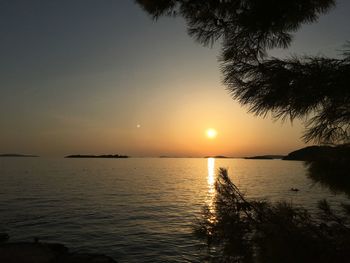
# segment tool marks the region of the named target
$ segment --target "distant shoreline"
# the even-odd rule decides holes
[[[78,154],[80,155],[70,155],[63,157],[66,158],[129,158],[129,156],[125,155],[117,155],[119,154],[111,155],[82,155]]]
[[[206,156],[203,158],[210,158],[221,159],[225,159],[228,158],[226,159],[236,158],[234,157],[229,157],[221,155],[216,155],[218,156]]]
[[[19,154],[0,154],[0,157],[40,157],[36,155],[31,155]]]
[[[340,158],[345,158],[349,153],[349,149],[350,147],[348,143],[347,145],[331,146],[320,146],[316,145],[312,146],[308,146],[292,152],[286,155],[270,154],[265,155],[249,156],[243,156],[239,157],[220,155],[199,157],[189,156],[173,156],[169,155],[153,156],[137,156],[132,158],[204,158],[227,159],[235,159],[258,160],[288,160],[309,161],[321,159],[326,159],[330,156],[336,155]],[[130,158],[132,157],[127,155],[111,154],[96,155],[90,154],[75,154],[62,157],[65,158],[90,158],[121,159]],[[38,155],[26,154],[8,153],[0,154],[0,158],[17,158],[42,157]]]
[[[263,156],[258,156],[244,157],[244,159],[262,160],[270,160],[281,159],[281,160],[286,157],[283,155],[261,155]]]

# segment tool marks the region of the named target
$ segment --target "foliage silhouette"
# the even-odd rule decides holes
[[[350,50],[345,50],[342,58],[310,57],[280,59],[268,57],[267,51],[274,48],[287,48],[292,40],[292,33],[299,29],[302,24],[315,22],[321,14],[326,12],[335,5],[335,0],[291,0],[287,1],[265,0],[210,0],[206,1],[198,0],[136,0],[139,5],[155,19],[164,16],[182,16],[187,24],[188,33],[200,43],[207,46],[219,41],[222,45],[220,61],[225,83],[233,98],[238,100],[242,105],[248,106],[249,111],[260,116],[266,116],[270,111],[275,119],[283,119],[308,118],[305,125],[306,131],[303,137],[305,141],[311,141],[331,143],[347,143],[350,139],[350,90],[348,86],[350,75]]]
[[[259,262],[263,263],[298,262],[328,262],[348,262],[350,254],[350,230],[349,226],[350,212],[349,205],[343,205],[344,214],[335,213],[325,200],[319,202],[319,216],[312,216],[306,209],[283,202],[274,204],[266,201],[248,200],[230,180],[226,169],[220,168],[216,187],[217,191],[213,206],[204,208],[202,216],[195,226],[195,233],[206,241],[211,251],[210,260],[214,262]]]

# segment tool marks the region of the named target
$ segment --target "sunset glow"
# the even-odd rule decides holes
[[[148,15],[133,1],[93,1],[82,10],[78,0],[73,3],[67,2],[56,4],[63,7],[56,9],[44,0],[37,8],[28,1],[13,1],[1,9],[2,31],[9,35],[1,41],[3,53],[1,57],[3,65],[8,65],[2,73],[2,91],[0,99],[1,130],[0,143],[1,152],[31,153],[42,156],[61,157],[67,154],[80,153],[102,154],[109,153],[125,154],[136,157],[173,156],[184,156],[199,157],[221,155],[238,157],[271,154],[284,154],[305,146],[301,137],[303,133],[303,121],[295,119],[292,126],[289,122],[273,122],[271,118],[257,118],[237,101],[232,98],[221,81],[223,76],[217,59],[221,51],[219,44],[211,49],[203,48],[189,36],[183,23],[171,19],[156,23],[151,22]],[[305,29],[295,33],[295,44],[288,50],[272,50],[270,56],[284,57],[291,53],[320,53],[330,55],[344,43],[347,35],[347,27],[341,28],[334,23],[329,23],[328,18]],[[336,21],[339,16],[347,23],[349,4],[343,0],[345,6],[334,12],[330,21]],[[26,14],[20,15],[14,10],[25,4]],[[18,17],[29,24],[27,28],[17,21]],[[131,21],[128,27],[122,26],[125,21]],[[319,39],[328,34],[335,34],[329,38]],[[47,14],[43,24],[41,14]],[[28,35],[33,36],[30,41],[25,41]],[[46,32],[48,27],[56,29]]]

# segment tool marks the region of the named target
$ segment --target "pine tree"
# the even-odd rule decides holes
[[[267,0],[136,0],[138,4],[155,19],[164,16],[181,16],[186,20],[188,33],[198,42],[206,46],[210,46],[217,42],[221,43],[221,51],[220,62],[225,84],[230,94],[243,105],[248,106],[250,112],[260,116],[265,116],[270,112],[275,119],[284,119],[307,118],[304,137],[304,141],[314,141],[320,143],[350,143],[350,51],[345,50],[342,58],[312,57],[295,57],[284,59],[268,57],[268,51],[274,48],[288,48],[292,41],[292,34],[298,30],[303,24],[315,22],[320,15],[328,11],[335,6],[335,0],[291,0],[287,1]]]

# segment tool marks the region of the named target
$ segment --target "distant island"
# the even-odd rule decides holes
[[[286,156],[280,155],[263,155],[261,156],[256,156],[248,157],[244,157],[244,159],[254,159],[269,160],[278,159],[282,159]]]
[[[19,154],[0,154],[0,157],[40,157],[36,155],[31,155]]]
[[[66,158],[129,158],[129,156],[125,155],[117,155],[119,154],[111,155],[112,154],[108,155],[82,155],[78,154],[80,155],[70,155],[63,157]]]

